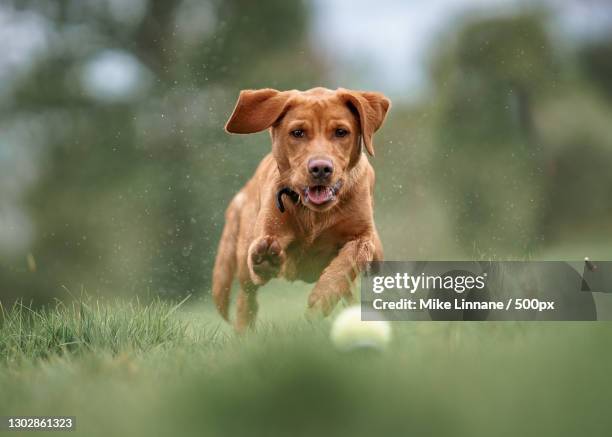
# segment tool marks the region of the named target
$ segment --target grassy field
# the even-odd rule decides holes
[[[337,352],[328,340],[330,320],[309,322],[302,316],[308,287],[277,282],[262,292],[259,330],[242,338],[236,338],[207,305],[187,301],[182,306],[164,303],[106,302],[93,298],[36,312],[20,306],[2,309],[0,320],[0,415],[77,415],[77,431],[71,435],[98,436],[120,435],[125,436],[217,436],[418,435],[515,436],[519,435],[584,436],[609,435],[612,428],[608,402],[612,394],[612,349],[610,345],[612,323],[395,323],[392,346],[384,352]]]

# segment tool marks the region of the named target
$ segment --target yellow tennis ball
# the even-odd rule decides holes
[[[391,340],[391,324],[387,321],[361,321],[361,310],[360,306],[353,306],[342,311],[333,322],[330,336],[333,343],[338,349],[345,351],[363,348],[370,348],[383,350]]]

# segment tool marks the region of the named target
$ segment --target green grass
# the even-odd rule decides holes
[[[81,355],[90,352],[105,351],[114,354],[126,351],[143,352],[157,347],[182,345],[190,339],[187,333],[188,322],[177,320],[173,315],[181,304],[173,305],[157,300],[145,306],[138,301],[123,303],[103,303],[86,298],[66,305],[59,301],[55,307],[41,311],[33,310],[19,302],[7,310],[0,303],[0,356],[5,364],[22,363],[30,360],[68,354]]]
[[[553,436],[609,435],[612,423],[608,410],[612,389],[612,351],[610,347],[611,323],[438,323],[408,322],[394,324],[394,339],[384,353],[365,352],[342,353],[335,350],[328,340],[330,320],[308,322],[302,315],[308,288],[276,282],[262,292],[261,319],[257,331],[241,338],[232,334],[207,304],[187,302],[180,306],[157,301],[146,304],[136,302],[101,302],[91,299],[37,311],[19,305],[3,309],[0,318],[0,415],[77,415],[77,435],[92,436],[192,436],[444,435],[488,436],[493,435],[549,435]]]

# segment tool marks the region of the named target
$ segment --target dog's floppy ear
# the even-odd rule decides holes
[[[343,98],[358,112],[360,121],[363,141],[366,149],[371,156],[375,156],[372,141],[373,134],[379,129],[383,122],[391,104],[390,100],[381,93],[373,92],[354,91],[340,88],[338,91]]]
[[[230,133],[245,134],[259,132],[266,129],[272,125],[284,111],[291,93],[287,91],[280,92],[273,89],[268,88],[256,90],[241,90],[238,100],[231,116],[225,126],[225,130]]]

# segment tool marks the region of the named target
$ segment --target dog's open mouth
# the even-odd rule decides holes
[[[335,200],[336,197],[342,185],[342,180],[338,180],[335,184],[331,186],[323,185],[317,185],[309,186],[304,189],[304,200],[307,204],[309,202],[315,205],[322,205]]]

